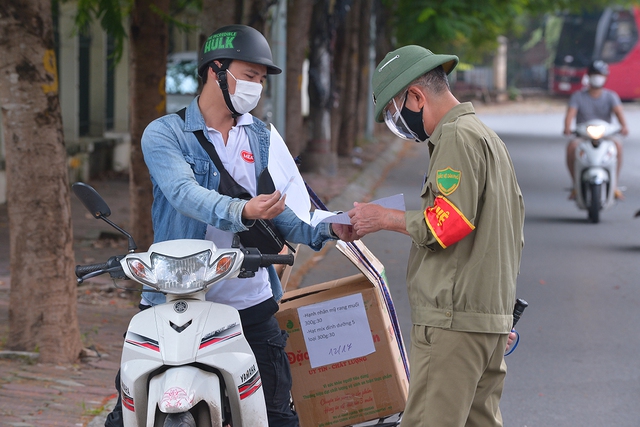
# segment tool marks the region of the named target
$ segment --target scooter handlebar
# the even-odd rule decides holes
[[[75,268],[75,273],[76,277],[81,278],[91,273],[99,271],[108,269],[110,266],[108,261],[104,263],[93,264],[83,265],[77,265]]]
[[[242,278],[253,277],[260,267],[267,267],[274,264],[282,264],[293,265],[294,261],[294,257],[293,254],[279,255],[281,254],[261,254],[257,248],[243,248],[244,255],[244,259],[241,270],[238,277]]]
[[[78,283],[82,283],[86,279],[106,273],[110,274],[113,279],[126,279],[120,263],[121,256],[112,256],[107,262],[94,264],[82,265],[77,265],[75,269],[75,274],[76,274]]]
[[[294,265],[294,255],[292,254],[279,255],[267,254],[261,254],[261,260],[260,267],[267,267],[274,264],[279,264]]]

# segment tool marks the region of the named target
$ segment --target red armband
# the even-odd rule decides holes
[[[443,196],[437,196],[434,202],[434,206],[427,208],[424,213],[426,222],[429,228],[440,245],[445,248],[459,241],[476,228],[457,208],[456,206]]]

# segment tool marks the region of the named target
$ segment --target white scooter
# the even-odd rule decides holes
[[[126,334],[121,361],[121,392],[124,427],[260,427],[268,425],[263,389],[255,357],[244,336],[238,311],[230,306],[206,301],[205,296],[208,287],[222,279],[252,277],[259,267],[274,264],[293,264],[293,255],[262,255],[256,248],[217,248],[213,242],[202,240],[175,240],[153,244],[147,252],[134,253],[136,247],[131,235],[109,220],[110,209],[98,193],[85,183],[75,183],[72,189],[94,217],[102,219],[129,238],[129,254],[111,257],[106,263],[76,266],[76,274],[79,282],[108,272],[114,279],[131,279],[166,294],[167,302],[137,313],[131,321]]]
[[[576,150],[574,168],[574,188],[575,200],[579,208],[588,211],[588,219],[594,223],[598,223],[600,211],[607,209],[613,205],[615,201],[614,193],[617,187],[617,148],[615,142],[610,138],[620,131],[619,126],[600,120],[592,120],[576,126],[575,134],[582,138]]]

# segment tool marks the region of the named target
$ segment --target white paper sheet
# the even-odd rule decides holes
[[[269,163],[268,168],[276,188],[286,195],[285,204],[302,220],[307,223],[310,223],[310,216],[311,202],[303,179],[284,141],[272,123],[271,132],[269,154]]]
[[[310,364],[312,368],[339,362],[367,355],[376,352],[363,300],[362,294],[359,293],[301,307],[297,309],[309,357]]]
[[[332,212],[316,209],[311,220],[311,225],[315,227],[320,223],[326,222],[331,223],[345,224],[350,225],[350,218],[346,212],[337,214]],[[405,211],[405,206],[403,192],[395,195],[375,200],[369,203],[377,204],[386,208],[395,209]]]

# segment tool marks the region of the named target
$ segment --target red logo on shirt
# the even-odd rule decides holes
[[[254,163],[254,157],[252,153],[248,151],[244,150],[241,152],[241,156],[243,160],[249,163]]]

